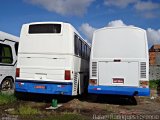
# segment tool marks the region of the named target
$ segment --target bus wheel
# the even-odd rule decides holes
[[[12,79],[8,78],[6,78],[2,81],[1,86],[1,92],[5,91],[8,92],[12,90],[13,90],[13,84]]]

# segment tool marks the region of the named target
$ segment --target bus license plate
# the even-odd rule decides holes
[[[36,89],[46,89],[46,86],[42,86],[38,85],[33,87]]]
[[[113,83],[124,83],[124,78],[113,78]]]

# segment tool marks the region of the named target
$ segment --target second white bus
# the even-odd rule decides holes
[[[21,30],[20,41],[18,53],[18,61],[16,83],[16,92],[40,93],[47,94],[57,94],[74,96],[75,95],[81,94],[86,90],[88,86],[89,70],[89,65],[90,47],[85,40],[82,39],[82,38],[76,30],[71,24],[62,22],[36,22],[34,23],[24,24]]]
[[[137,95],[142,96],[146,96],[150,95],[149,84],[149,68],[148,47],[146,33],[146,31],[140,28],[127,26],[125,27],[108,27],[97,30],[94,33],[92,47],[91,51],[90,70],[90,80],[88,90],[89,93],[102,94],[128,95],[131,96]]]

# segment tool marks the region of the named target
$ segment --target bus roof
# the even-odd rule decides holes
[[[57,24],[61,24],[65,22],[52,21],[47,21],[45,22],[37,22],[25,23],[30,25],[33,24],[54,24],[52,23]],[[68,22],[68,24],[69,24],[69,23]]]
[[[134,29],[138,29],[144,31],[146,30],[143,29],[138,27],[132,26],[119,26],[117,27],[105,27],[95,30],[95,33],[102,30],[109,29],[120,29],[123,28],[121,29],[125,28]]]
[[[0,40],[9,40],[17,42],[19,42],[19,37],[17,37],[13,35],[9,34],[5,32],[0,31]]]

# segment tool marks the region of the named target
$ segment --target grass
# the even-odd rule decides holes
[[[11,112],[11,114],[21,115],[24,116],[28,115],[28,116],[40,114],[41,112],[41,111],[35,108],[30,107],[32,106],[26,105],[20,105],[16,110]]]
[[[64,114],[59,114],[47,117],[48,118],[36,119],[34,120],[88,120],[86,116],[81,115],[72,113],[66,113]]]
[[[28,119],[41,120],[88,120],[88,117],[78,114],[74,113],[69,113],[71,112],[67,113],[68,112],[62,113],[55,113],[53,112],[52,114],[52,111],[44,112],[46,111],[41,111],[38,109],[30,107],[32,106],[26,105],[20,105],[16,110],[9,112],[11,115],[19,115],[20,118]]]
[[[13,95],[0,93],[0,105],[2,105],[12,103],[16,101],[17,100],[15,96]]]
[[[157,86],[160,85],[160,80],[150,80],[149,83],[149,87],[152,89],[157,89]]]

